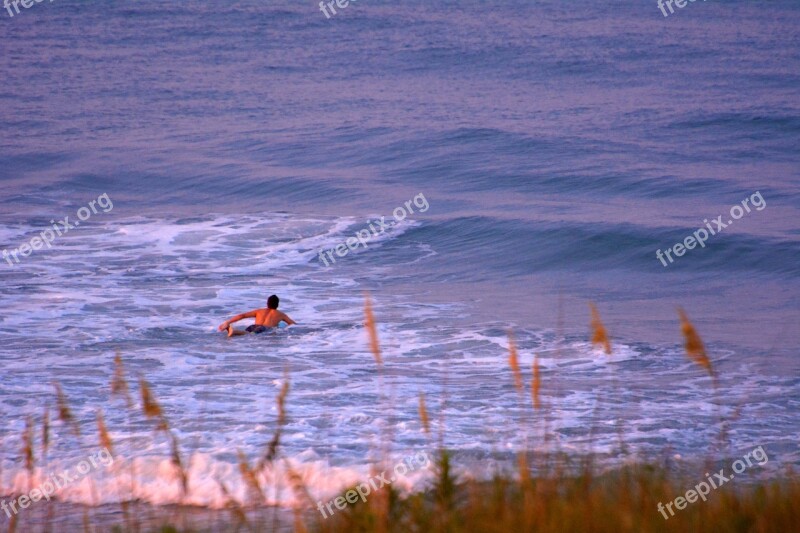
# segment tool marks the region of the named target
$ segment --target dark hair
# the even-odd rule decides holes
[[[279,298],[278,296],[273,294],[268,298],[267,303],[267,307],[270,309],[277,309],[279,304]]]

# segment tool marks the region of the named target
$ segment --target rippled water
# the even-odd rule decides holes
[[[600,453],[612,463],[627,458],[698,457],[712,446],[725,416],[734,452],[764,445],[773,468],[799,464],[798,290],[800,250],[798,158],[798,7],[793,2],[694,4],[666,20],[648,1],[637,5],[504,2],[495,6],[376,2],[354,4],[330,20],[310,6],[242,2],[226,5],[59,1],[43,4],[3,21],[0,102],[0,249],[13,250],[106,192],[114,209],[99,212],[15,265],[0,261],[0,406],[7,422],[0,427],[0,492],[23,491],[27,480],[20,450],[26,415],[41,423],[45,406],[55,409],[53,382],[60,382],[84,431],[80,442],[58,423],[42,473],[73,466],[97,449],[93,429],[95,410],[102,407],[117,448],[116,469],[64,489],[61,498],[87,503],[117,500],[131,489],[124,480],[134,460],[135,495],[154,504],[181,500],[166,439],[109,393],[114,353],[121,353],[133,382],[141,374],[151,385],[178,437],[190,474],[191,502],[223,506],[220,480],[241,500],[247,495],[237,467],[237,449],[255,462],[273,436],[277,415],[275,402],[285,371],[291,379],[282,449],[319,499],[366,476],[386,434],[391,436],[393,458],[436,449],[438,434],[475,476],[488,474],[525,444],[559,450]],[[233,314],[260,306],[272,292],[299,325],[269,335],[227,339],[215,326]],[[759,190],[766,203],[665,268],[655,256]],[[430,205],[327,268],[318,257],[421,193]],[[527,384],[534,353],[542,365],[544,417],[534,420],[525,397],[520,401],[507,365],[507,328],[515,329]],[[682,354],[677,305],[685,307],[705,341],[720,377],[720,389]],[[374,364],[362,326],[364,290],[373,294],[385,364],[382,375]],[[588,301],[595,301],[614,340],[611,358],[588,346]],[[425,438],[417,416],[418,393],[426,394],[435,437]],[[397,482],[408,487],[427,476],[423,469]],[[269,499],[292,501],[287,490]]]

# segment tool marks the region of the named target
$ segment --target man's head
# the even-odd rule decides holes
[[[273,294],[268,298],[267,303],[267,307],[270,309],[277,309],[279,304],[279,298],[278,296]]]

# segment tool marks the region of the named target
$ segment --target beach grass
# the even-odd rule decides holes
[[[526,531],[547,533],[568,532],[656,532],[701,531],[730,532],[795,532],[800,518],[800,478],[789,472],[777,480],[719,487],[707,496],[707,501],[688,502],[682,511],[674,508],[674,517],[666,510],[667,520],[658,510],[658,503],[666,504],[695,486],[699,480],[674,474],[664,467],[645,465],[627,466],[599,475],[589,467],[578,473],[554,473],[535,476],[497,476],[491,481],[457,481],[453,478],[445,479],[447,452],[441,452],[436,467],[436,482],[432,488],[400,499],[395,493],[389,498],[390,506],[385,522],[366,504],[354,504],[329,519],[314,518],[312,530],[326,533],[383,531],[392,532],[507,532]]]
[[[508,378],[521,402],[527,405],[531,416],[517,421],[526,444],[506,468],[487,480],[464,475],[472,465],[454,465],[452,454],[442,445],[443,424],[439,424],[439,446],[434,445],[430,421],[437,415],[429,411],[424,394],[418,394],[419,431],[435,451],[427,483],[409,494],[402,494],[389,484],[352,503],[348,497],[356,487],[346,487],[338,498],[349,502],[330,514],[318,511],[310,488],[284,455],[280,445],[290,403],[290,375],[286,372],[276,400],[278,414],[273,438],[265,445],[261,458],[252,464],[245,453],[237,449],[238,470],[249,494],[247,501],[238,501],[222,481],[217,484],[227,503],[224,510],[208,510],[204,516],[214,520],[203,525],[204,511],[184,504],[191,490],[190,471],[182,455],[180,443],[157,398],[157,394],[141,375],[137,381],[142,404],[134,406],[122,356],[115,355],[111,396],[122,398],[129,413],[151,423],[154,437],[168,440],[169,460],[182,492],[182,504],[163,509],[151,505],[146,518],[133,510],[148,506],[135,496],[136,472],[131,461],[129,470],[117,470],[118,512],[109,512],[109,505],[84,509],[80,521],[74,511],[61,517],[59,503],[52,501],[45,517],[42,512],[14,515],[0,531],[59,530],[65,523],[73,531],[284,531],[328,533],[351,532],[588,532],[669,532],[673,531],[772,532],[795,531],[800,523],[800,477],[789,468],[766,479],[747,478],[725,483],[692,500],[688,494],[736,458],[701,456],[683,462],[680,471],[668,462],[617,461],[616,467],[601,466],[597,455],[541,451],[548,439],[547,428],[540,428],[540,446],[529,446],[529,432],[545,417],[538,354],[533,354],[528,396],[521,369],[521,356],[510,330],[508,336]],[[36,452],[33,417],[26,418],[21,455],[31,485],[36,463],[45,463],[51,442],[49,412],[46,405],[42,422],[40,454]],[[717,372],[693,323],[681,308],[678,312],[687,357],[711,378],[718,395]],[[382,369],[385,359],[381,350],[372,302],[367,294],[364,312],[368,346],[378,371],[379,387],[383,389]],[[84,435],[59,383],[54,383],[57,419],[79,443]],[[613,352],[610,338],[596,305],[590,304],[590,342],[609,356]],[[117,449],[100,408],[96,408],[97,444],[110,451]],[[371,465],[374,473],[389,465],[390,433],[381,433],[380,458]],[[289,510],[265,505],[284,491],[292,492],[297,505]],[[266,483],[282,472],[284,483]],[[724,449],[725,434],[720,432],[718,450]],[[119,496],[129,486],[129,499]],[[26,524],[27,518],[36,516],[35,523]],[[102,513],[102,521],[92,519]]]

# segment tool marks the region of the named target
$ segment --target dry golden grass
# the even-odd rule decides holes
[[[460,480],[454,475],[449,452],[441,446],[437,454],[430,485],[402,499],[391,485],[372,493],[366,503],[355,503],[326,520],[320,517],[307,483],[286,458],[280,463],[280,435],[287,422],[288,372],[276,398],[278,413],[275,434],[258,466],[252,468],[243,452],[237,451],[240,476],[250,492],[255,509],[264,506],[268,489],[279,492],[280,486],[264,487],[260,475],[269,463],[275,470],[282,464],[287,480],[301,505],[293,513],[291,527],[297,532],[422,532],[445,533],[472,532],[609,532],[613,533],[687,531],[754,532],[793,532],[800,521],[800,478],[790,470],[770,482],[738,481],[711,492],[706,503],[698,501],[667,520],[656,510],[659,502],[666,504],[693,487],[703,476],[678,476],[662,465],[629,465],[601,474],[593,466],[593,458],[550,454],[532,468],[526,448],[516,453],[516,474],[499,475],[488,481]],[[171,459],[185,496],[189,494],[189,474],[180,455],[179,443],[146,380],[139,378],[143,418],[157,420],[156,435],[168,434]],[[229,530],[271,531],[276,529],[275,513],[271,524],[246,513],[243,503],[236,500],[225,484],[216,480],[232,514]],[[715,371],[700,337],[683,310],[678,309],[687,356],[715,378]],[[366,295],[364,312],[370,350],[380,369],[383,363],[371,301]],[[111,388],[112,396],[121,396],[134,411],[120,354],[116,354]],[[60,385],[55,384],[58,419],[79,437],[79,428]],[[591,343],[611,353],[610,341],[595,306],[591,304]],[[23,436],[22,456],[31,479],[34,469],[34,421],[28,417]],[[515,389],[525,398],[519,355],[513,336],[509,331],[509,364]],[[534,411],[542,408],[542,378],[537,353],[531,367],[531,400]],[[100,409],[96,411],[99,443],[112,452],[113,445]],[[423,393],[419,395],[419,420],[426,435],[430,432],[428,410]],[[45,409],[42,428],[42,445],[45,456],[50,442],[49,410]],[[132,526],[128,521],[127,502],[121,504],[126,523],[115,531],[141,531],[138,523]],[[389,460],[385,456],[372,465],[373,474]],[[16,514],[9,523],[8,532],[16,531],[19,519]],[[700,457],[697,472],[705,472]],[[161,531],[183,531],[178,526]],[[87,512],[85,528],[90,529]]]
[[[158,423],[156,429],[160,431],[169,431],[169,425],[164,416],[163,411],[154,396],[147,382],[141,377],[139,381],[142,404],[142,410],[144,415],[148,418],[155,418]]]
[[[185,498],[189,491],[189,480],[188,473],[181,458],[180,450],[178,440],[174,433],[169,432],[170,442],[170,460],[177,474],[182,489],[182,493]]]
[[[536,354],[532,366],[532,372],[531,389],[532,401],[534,408],[538,410],[541,409],[541,398],[540,394],[541,388],[541,379],[538,354]]]
[[[371,351],[378,365],[382,365],[382,357],[378,339],[377,328],[373,312],[370,298],[368,294],[365,294],[365,305],[364,309],[365,315],[365,325],[368,333]]]
[[[610,355],[612,353],[610,341],[608,337],[607,332],[600,318],[599,312],[598,312],[596,307],[593,303],[589,303],[591,314],[591,321],[592,337],[591,341],[593,345],[601,346],[606,354]]]
[[[391,487],[384,489],[389,508],[380,512],[372,505],[356,503],[326,521],[311,513],[312,530],[328,533],[387,531],[396,532],[534,532],[551,533],[574,532],[664,532],[668,531],[777,532],[794,531],[800,516],[800,478],[790,470],[774,481],[724,486],[711,493],[707,502],[699,501],[666,520],[658,511],[658,503],[667,503],[682,495],[703,477],[677,476],[664,466],[643,464],[627,466],[600,475],[594,470],[592,456],[581,459],[565,456],[551,464],[546,464],[532,475],[525,449],[517,453],[517,478],[498,476],[492,482],[457,481],[451,471],[449,453],[441,448],[432,487],[401,500]],[[689,357],[715,375],[698,334],[681,311],[682,330],[686,339],[686,350]],[[595,306],[591,304],[591,342],[608,354],[612,353],[609,337]],[[509,359],[515,390],[523,391],[518,353],[512,336],[509,332]],[[537,354],[532,364],[531,395],[534,409],[541,409],[541,378]],[[427,409],[423,418],[424,399],[420,394],[420,420],[427,419]],[[562,467],[570,462],[584,465],[578,469]],[[698,473],[703,471],[702,459],[698,458]]]
[[[290,385],[288,370],[284,370],[284,380],[276,400],[278,411],[278,418],[275,433],[267,448],[266,452],[259,463],[258,468],[260,470],[277,459],[281,435],[283,427],[286,423],[287,417],[285,405]]]
[[[55,383],[57,405],[59,418],[61,422],[71,427],[76,437],[80,437],[80,431],[79,426],[70,409],[68,403],[68,401],[59,384]]]
[[[117,350],[114,360],[115,369],[111,385],[111,392],[112,396],[119,396],[123,397],[129,409],[133,404],[129,389],[128,383],[125,377],[125,372],[121,355]]]
[[[286,398],[288,394],[289,390],[289,384],[288,373],[285,373],[284,380],[282,384],[280,392],[277,398],[277,404],[279,416],[278,421],[279,426],[285,425],[286,420],[286,411],[285,407],[286,403]]]
[[[256,502],[263,502],[265,498],[262,488],[257,476],[257,469],[251,468],[245,455],[242,451],[237,449],[237,455],[239,462],[239,470],[242,477],[253,494],[257,496]]]
[[[430,433],[429,419],[425,401],[424,393],[420,393],[419,397],[418,412],[421,424],[423,429],[426,434]]]
[[[50,423],[49,410],[46,406],[43,416],[42,429],[42,445],[43,455],[46,456],[49,448],[50,440]]]
[[[102,414],[102,410],[98,410],[96,415],[99,441],[102,448],[106,448],[109,452],[109,453],[113,455],[113,444],[109,434],[108,433]]]
[[[32,417],[26,417],[26,423],[25,430],[23,434],[23,454],[25,461],[25,467],[28,472],[29,478],[30,480],[33,475],[34,461],[34,445],[33,441],[34,437],[34,423]]]
[[[693,361],[704,368],[708,372],[710,376],[714,377],[715,375],[711,362],[706,353],[705,347],[699,335],[683,309],[679,307],[678,311],[681,323],[681,328],[685,341],[685,350],[688,357]]]
[[[509,355],[508,361],[513,374],[514,385],[517,391],[521,394],[523,393],[523,383],[521,371],[519,363],[519,358],[512,332],[508,331]]]

